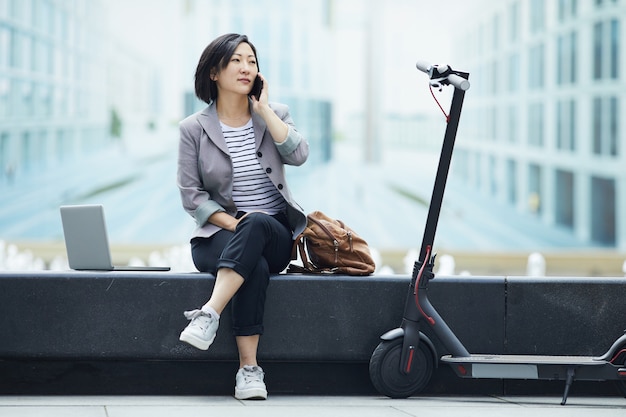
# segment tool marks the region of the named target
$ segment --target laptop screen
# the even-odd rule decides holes
[[[103,206],[99,205],[75,205],[73,206],[61,206],[60,208],[68,260],[70,268],[80,270],[109,270],[113,269],[110,253]]]

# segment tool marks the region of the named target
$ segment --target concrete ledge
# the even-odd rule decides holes
[[[148,364],[144,369],[180,363],[176,370],[209,367],[214,371],[229,368],[226,386],[230,391],[236,350],[230,330],[230,314],[224,314],[215,344],[205,353],[178,341],[178,335],[187,323],[181,311],[202,305],[215,283],[212,275],[195,273],[91,272],[62,272],[0,272],[0,360],[5,378],[0,384],[0,391],[22,386],[15,379],[32,371],[37,364],[89,364],[90,369],[119,366],[136,369],[140,363]],[[626,278],[436,277],[429,290],[432,302],[471,353],[506,353],[600,355],[626,328]],[[397,275],[364,277],[280,275],[273,277],[268,293],[265,336],[261,339],[259,358],[279,376],[295,366],[311,370],[314,381],[287,380],[286,392],[310,392],[311,387],[329,387],[328,379],[345,381],[358,376],[361,385],[351,387],[357,391],[372,389],[367,376],[367,363],[382,334],[400,324],[410,277]],[[440,367],[429,390],[441,393],[452,392],[462,386],[470,392],[481,387],[490,393],[499,393],[503,386],[501,381],[470,381],[457,379],[446,367]],[[440,356],[447,353],[437,340],[432,338]],[[222,388],[224,381],[212,382]]]
[[[505,353],[517,354],[574,355],[588,355],[593,356],[605,353],[612,343],[626,331],[626,278],[543,278],[507,277],[506,344]]]
[[[224,314],[215,343],[208,352],[202,352],[178,341],[178,335],[188,322],[182,314],[183,310],[197,307],[206,301],[214,282],[212,275],[197,273],[73,272],[3,273],[0,277],[0,358],[99,359],[190,359],[231,360],[236,357],[236,348],[230,332],[230,313]],[[406,276],[371,277],[321,276],[291,275],[275,275],[269,288],[266,312],[266,331],[261,343],[259,355],[261,359],[279,361],[368,361],[382,334],[399,325],[410,278]],[[502,350],[504,310],[504,278],[449,278],[433,281],[433,297],[440,300],[442,314],[447,312],[452,321],[467,317],[468,311],[488,321],[491,325],[475,328],[467,335],[474,335],[469,346],[496,351]],[[461,334],[466,326],[458,325]]]

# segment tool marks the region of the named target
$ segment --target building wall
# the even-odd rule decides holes
[[[99,0],[0,0],[0,178],[7,181],[23,174],[38,175],[65,161],[99,149],[111,143],[111,121],[113,108],[125,123],[135,119],[137,115],[154,114],[155,98],[149,86],[154,85],[154,68],[143,61],[136,51],[125,50],[109,36],[106,2]]]
[[[502,202],[523,213],[533,213],[547,225],[571,230],[575,239],[621,249],[626,248],[626,224],[619,216],[626,204],[626,173],[624,169],[626,134],[623,124],[626,114],[625,56],[622,39],[626,24],[626,3],[618,0],[506,0],[482,3],[476,19],[469,17],[455,37],[453,66],[469,71],[472,85],[466,97],[457,143],[458,154],[456,174],[482,193]]]
[[[84,1],[14,0],[0,0],[0,170],[6,174],[13,172],[17,174],[38,170],[61,162],[84,147],[79,138],[88,135],[98,142],[104,139],[106,121],[102,113],[103,84],[95,82],[103,73],[102,56],[97,53],[102,44],[101,27],[97,19],[98,8],[93,6],[87,8]]]

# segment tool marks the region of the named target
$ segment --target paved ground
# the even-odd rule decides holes
[[[502,397],[486,396],[464,397],[414,397],[402,400],[396,400],[380,397],[270,396],[267,401],[239,401],[230,396],[203,397],[169,396],[129,397],[109,396],[50,396],[38,397],[10,396],[0,397],[0,417],[131,417],[178,417],[209,416],[232,417],[236,416],[275,417],[289,416],[308,417],[403,417],[414,416],[418,417],[445,416],[484,417],[498,416],[517,417],[534,417],[623,416],[626,411],[626,399],[619,397],[571,397],[565,406],[560,406],[560,397]]]

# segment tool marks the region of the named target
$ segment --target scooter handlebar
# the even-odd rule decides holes
[[[469,90],[470,84],[468,80],[453,72],[450,67],[446,66],[446,70],[443,71],[443,75],[442,79],[446,79],[448,83],[453,85],[455,87],[464,91]],[[430,79],[437,79],[439,78],[435,72],[439,72],[437,67],[433,66],[428,63],[424,61],[417,61],[416,66],[417,69],[427,74]],[[449,75],[444,75],[446,71],[450,71]]]
[[[417,61],[416,66],[417,69],[428,74],[431,67],[432,66],[428,63],[424,61]]]
[[[448,81],[454,86],[464,91],[468,90],[470,86],[470,84],[468,80],[456,74],[452,74],[448,76]]]

